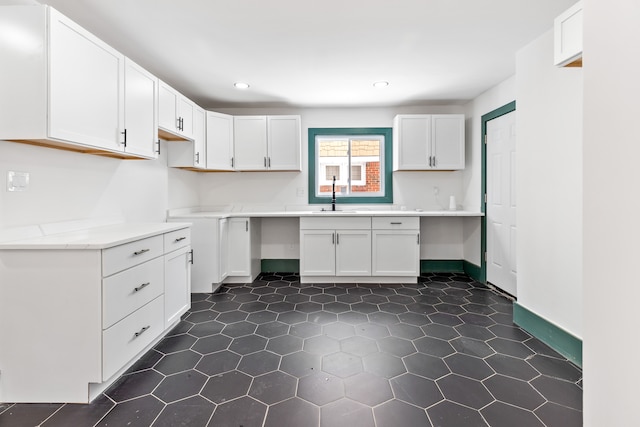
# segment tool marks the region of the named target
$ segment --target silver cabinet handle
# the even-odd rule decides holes
[[[174,242],[178,242],[182,241],[186,239],[187,238],[183,236],[183,237],[176,238],[174,241]]]
[[[336,233],[336,244],[339,244],[339,233]]]
[[[270,169],[271,165],[271,160],[269,156],[268,158],[268,166]]]
[[[433,167],[436,167],[436,156],[433,156]]]
[[[138,251],[137,251],[132,254],[136,255],[140,255],[150,251],[150,249],[143,249]]]
[[[196,154],[196,163],[199,164],[200,162],[200,154],[198,151]]]
[[[150,282],[145,282],[147,283],[144,283],[139,286],[134,288],[134,292],[137,292],[141,290],[150,285]]]
[[[181,118],[179,117],[178,116],[176,120],[177,122],[176,126],[177,130],[181,130],[180,125],[181,122]]]
[[[432,165],[432,159],[431,161],[432,157],[430,155],[429,157],[429,167],[433,166]]]
[[[127,129],[125,128],[123,132],[120,133],[124,136],[124,142],[122,143],[124,146],[125,148],[127,145]]]
[[[150,328],[150,325],[148,325],[144,327],[138,332],[135,332],[134,335],[136,338],[143,334],[146,331]]]
[[[418,233],[417,236],[417,244],[420,245],[420,233]]]
[[[160,143],[160,139],[158,139],[157,144],[158,149],[157,150],[157,154],[160,154],[161,152]]]
[[[194,252],[192,248],[189,252],[190,256],[190,258],[189,262],[192,266],[194,263]]]
[[[402,222],[390,222],[391,225],[402,225]]]
[[[246,220],[245,223],[245,231],[248,232],[249,230],[248,224],[248,220]]]
[[[332,233],[332,245],[335,245],[335,233]]]
[[[234,165],[234,157],[231,157],[231,166],[233,169]]]

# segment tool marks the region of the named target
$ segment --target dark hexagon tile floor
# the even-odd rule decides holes
[[[192,294],[192,308],[175,328],[91,405],[21,404],[0,403],[0,426],[105,426],[110,425],[211,427],[216,426],[296,427],[473,426],[582,426],[582,371],[513,323],[511,301],[462,274],[448,273],[421,275],[419,283],[402,285],[300,284],[297,274],[263,274],[254,283],[225,285],[215,294]]]

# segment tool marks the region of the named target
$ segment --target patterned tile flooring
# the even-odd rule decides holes
[[[582,426],[582,371],[512,323],[512,303],[503,296],[462,274],[426,274],[414,285],[300,284],[298,275],[276,274],[263,275],[252,284],[226,285],[216,294],[194,294],[192,308],[174,330],[145,355],[103,395],[89,405],[59,404],[0,404],[0,426],[80,427],[85,426],[348,427],[491,426],[495,427],[562,426]]]

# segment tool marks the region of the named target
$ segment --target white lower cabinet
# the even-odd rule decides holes
[[[112,227],[108,232],[116,236],[127,234],[126,243],[103,243],[107,232],[98,230],[96,246],[77,244],[78,234],[72,234],[64,245],[64,234],[55,234],[56,247],[29,245],[0,249],[0,325],[11,325],[11,328],[0,328],[0,402],[48,402],[88,403],[109,385],[148,348],[165,334],[190,307],[190,230],[186,224],[170,226],[161,224],[147,227],[142,237],[137,229],[133,231],[125,225]],[[24,306],[15,302],[25,302],[36,315],[25,317]]]
[[[348,281],[350,280],[365,281],[369,278],[373,282],[382,277],[391,282],[405,282],[419,276],[420,240],[419,217],[312,217],[300,219],[300,274],[302,282],[334,280]]]
[[[168,329],[171,325],[180,320],[180,316],[186,312],[190,306],[191,284],[190,275],[191,271],[190,266],[193,259],[193,253],[190,247],[185,247],[168,254],[164,256],[164,278],[165,282],[164,293],[165,302],[164,309],[164,327]]]
[[[420,241],[419,217],[375,217],[372,221],[372,276],[408,276],[417,277],[419,273]]]
[[[300,276],[371,276],[371,217],[335,217],[329,218],[311,217],[300,219]]]
[[[228,218],[227,273],[227,282],[250,282],[254,280],[260,272],[261,268],[261,251],[260,244],[261,224],[259,219],[244,217]]]

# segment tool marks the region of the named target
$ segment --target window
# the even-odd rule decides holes
[[[330,203],[335,179],[336,200],[340,203],[393,203],[391,174],[392,128],[309,128],[309,203]]]

